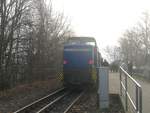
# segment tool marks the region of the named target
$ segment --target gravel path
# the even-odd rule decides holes
[[[109,93],[112,94],[119,94],[120,88],[119,77],[119,73],[109,73]]]

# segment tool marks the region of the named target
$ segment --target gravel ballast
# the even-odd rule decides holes
[[[110,102],[109,107],[110,108],[101,110],[98,108],[97,101],[97,96],[96,91],[90,90],[86,92],[85,95],[83,95],[80,99],[72,108],[69,112],[70,113],[125,113],[120,100],[119,95],[115,94],[110,94],[109,96]]]

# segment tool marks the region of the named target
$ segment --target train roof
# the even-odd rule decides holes
[[[91,37],[70,37],[65,44],[66,45],[86,45],[97,46],[95,38]]]
[[[67,40],[76,40],[85,41],[94,42],[92,41],[96,42],[95,38],[93,37],[71,37]]]

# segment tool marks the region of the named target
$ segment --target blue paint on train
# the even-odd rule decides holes
[[[89,67],[89,59],[90,61],[93,57],[92,52],[93,47],[89,45],[65,45],[64,48],[64,59],[66,64],[64,65],[64,69],[84,69]]]
[[[96,67],[98,63],[99,65],[97,46],[96,42],[94,38],[86,37],[72,37],[68,39],[68,40],[64,45],[64,56],[63,71],[63,75],[64,79],[63,82],[64,86],[68,87],[77,86],[85,87],[88,85],[92,84],[94,85],[97,78],[96,77]]]

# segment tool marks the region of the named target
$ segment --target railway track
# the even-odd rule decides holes
[[[68,113],[68,112],[78,99],[83,95],[83,91],[79,91],[77,92],[73,91],[69,91],[64,88],[63,88],[61,89],[60,89],[42,98],[37,100],[30,104],[14,112],[15,113]]]
[[[63,113],[68,113],[71,109],[73,106],[79,99],[84,93],[85,92],[83,92],[79,94],[72,102]]]

